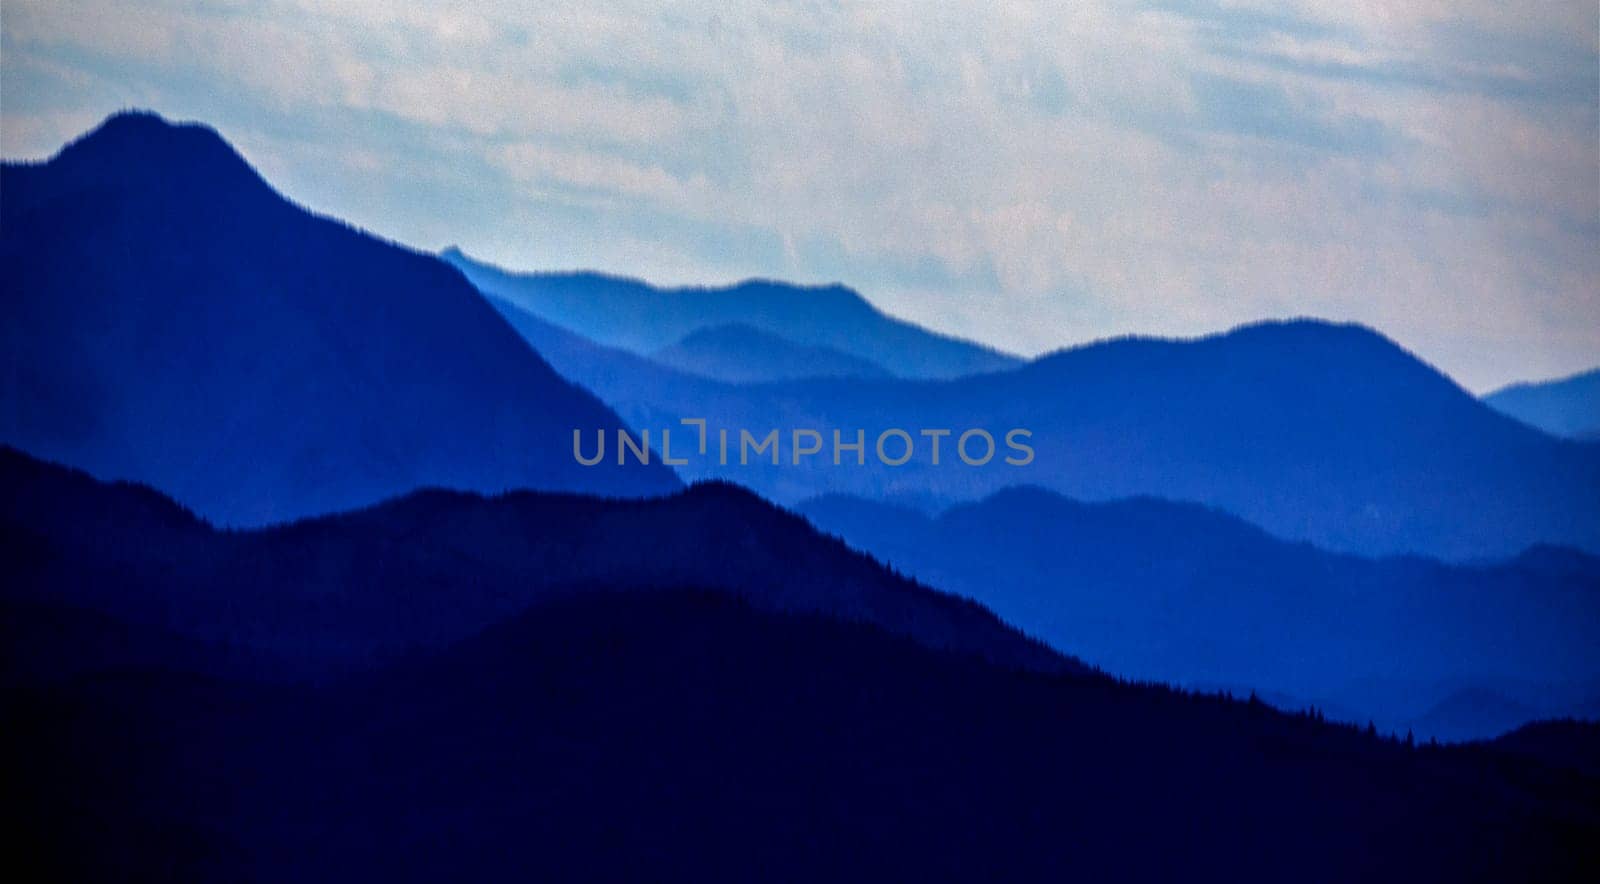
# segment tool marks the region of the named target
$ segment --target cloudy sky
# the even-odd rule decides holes
[[[888,311],[1027,354],[1120,333],[1202,334],[1263,317],[1311,315],[1371,323],[1475,390],[1600,365],[1600,4],[1423,0],[1324,3],[1176,2],[804,4],[722,11],[707,6],[607,3],[576,13],[545,3],[7,0],[0,16],[0,151],[8,158],[42,158],[116,108],[141,107],[214,125],[282,190],[302,203],[423,249],[458,243],[469,252],[520,269],[600,268],[664,283],[727,281],[753,275],[851,284]]]

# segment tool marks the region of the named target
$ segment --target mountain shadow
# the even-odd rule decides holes
[[[594,273],[514,273],[474,260],[453,246],[440,254],[482,290],[603,345],[619,347],[644,356],[671,346],[696,331],[734,324],[747,326],[801,346],[832,350],[901,377],[946,378],[1009,368],[1021,364],[1018,358],[979,344],[940,334],[883,314],[857,293],[841,285],[800,286],[769,280],[751,280],[723,288],[656,288],[641,281]]]
[[[1486,395],[1483,402],[1500,412],[1553,435],[1589,441],[1600,441],[1600,367],[1568,377],[1545,382],[1512,384]]]
[[[520,491],[490,498],[464,492],[424,490],[362,510],[251,531],[216,531],[165,497],[142,486],[109,483],[0,448],[0,570],[8,576],[2,600],[24,605],[66,606],[173,633],[234,659],[259,659],[262,669],[309,676],[369,666],[411,651],[448,645],[542,600],[599,591],[662,591],[685,587],[727,592],[763,610],[815,612],[881,626],[893,633],[1011,666],[1048,671],[1084,671],[1081,665],[1020,634],[977,605],[912,583],[743,489],[720,483],[698,485],[671,496],[637,501]],[[70,660],[28,663],[41,671],[70,670]]]
[[[485,491],[525,487],[627,496],[668,492],[681,485],[664,466],[579,466],[571,455],[571,430],[622,423],[606,406],[550,369],[455,270],[437,260],[311,213],[279,196],[215,132],[197,125],[174,125],[148,113],[121,113],[40,164],[6,164],[0,172],[0,274],[5,291],[0,337],[0,441],[105,475],[155,484],[211,520],[238,525],[256,525],[366,504],[425,484]]]
[[[1085,504],[1036,488],[1017,488],[929,517],[909,509],[846,496],[818,498],[798,507],[813,524],[920,580],[975,599],[1030,634],[1118,675],[1192,685],[1235,685],[1344,711],[1361,724],[1373,718],[1389,732],[1413,727],[1420,738],[1460,739],[1493,736],[1534,718],[1575,713],[1600,685],[1600,560],[1571,550],[1539,548],[1495,564],[1450,565],[1422,558],[1365,559],[1280,540],[1227,514],[1199,506],[1147,499]]]

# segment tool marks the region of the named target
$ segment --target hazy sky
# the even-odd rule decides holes
[[[457,242],[469,252],[516,268],[598,268],[662,282],[718,282],[753,275],[851,284],[888,311],[1026,354],[1124,332],[1194,335],[1265,317],[1312,315],[1371,323],[1475,389],[1600,365],[1600,4],[1581,2],[1112,2],[748,6],[735,14],[703,6],[606,3],[578,13],[539,3],[6,1],[0,17],[0,149],[8,158],[43,157],[111,111],[132,105],[213,124],[291,198],[427,250]]]

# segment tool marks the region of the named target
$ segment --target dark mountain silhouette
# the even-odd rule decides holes
[[[668,469],[577,465],[571,455],[571,429],[621,423],[603,404],[558,376],[483,301],[458,272],[437,260],[310,213],[277,195],[215,132],[197,125],[173,125],[150,113],[118,114],[43,164],[5,164],[0,269],[5,288],[0,375],[0,439],[45,457],[156,485],[208,517],[232,524],[259,524],[364,504],[425,484],[489,491],[525,487],[625,495],[667,492],[679,485]]]
[[[12,830],[25,866],[73,880],[720,880],[1553,881],[1589,879],[1600,862],[1600,788],[1576,769],[1498,747],[1418,748],[1248,704],[1089,677],[1018,672],[931,650],[868,626],[809,615],[762,613],[725,595],[692,592],[589,594],[547,602],[444,651],[317,687],[260,685],[191,671],[113,667],[64,682],[6,688],[0,698],[0,739],[9,796],[26,808]]]
[[[1450,739],[1491,736],[1534,718],[1574,711],[1600,680],[1600,559],[1569,550],[1537,547],[1512,560],[1488,565],[1449,565],[1421,558],[1367,559],[1280,540],[1229,515],[1199,506],[1145,498],[1087,505],[1041,489],[1015,488],[929,518],[906,508],[839,496],[810,500],[798,508],[812,523],[920,580],[975,599],[1025,631],[1118,675],[1186,684],[1243,686],[1349,712],[1359,724],[1374,718],[1386,731],[1417,727],[1417,736]]]
[[[1510,385],[1484,396],[1485,403],[1500,412],[1553,435],[1588,440],[1600,439],[1600,367],[1570,377],[1539,383],[1522,383]]]
[[[1553,766],[1575,770],[1592,780],[1600,781],[1600,722],[1566,719],[1530,723],[1491,742],[1499,750],[1538,760]]]
[[[650,354],[654,361],[672,368],[731,383],[754,383],[827,377],[885,377],[889,374],[880,366],[829,347],[803,346],[746,324],[730,324],[697,329],[674,344]]]
[[[311,673],[379,662],[414,647],[437,647],[465,637],[540,600],[593,591],[660,590],[687,587],[728,592],[767,610],[816,612],[881,625],[892,632],[1013,666],[1045,670],[1082,669],[1079,665],[1024,637],[975,604],[915,585],[745,490],[725,484],[702,484],[669,497],[632,501],[519,491],[490,499],[464,492],[425,490],[366,509],[254,531],[217,532],[154,490],[101,481],[0,448],[5,597],[15,603],[71,606],[177,634]]]
[[[646,355],[668,347],[694,331],[731,324],[747,325],[802,346],[829,348],[903,377],[946,378],[1013,367],[1021,360],[979,344],[939,334],[881,313],[855,291],[840,285],[802,286],[767,280],[752,280],[721,288],[657,288],[637,280],[592,273],[514,273],[474,260],[452,246],[440,256],[461,270],[480,289],[598,343]]]
[[[1485,688],[1472,688],[1456,692],[1446,697],[1408,725],[1407,730],[1419,736],[1448,741],[1482,739],[1510,732],[1547,717],[1534,707],[1501,693]]]
[[[1420,553],[1461,560],[1507,557],[1542,542],[1600,552],[1600,446],[1552,438],[1491,410],[1443,376],[1370,329],[1305,320],[1246,326],[1216,337],[1185,341],[1134,339],[1108,341],[1046,356],[1019,369],[952,380],[830,379],[750,386],[710,382],[589,341],[498,300],[496,306],[563,374],[593,390],[636,426],[676,428],[680,418],[704,418],[712,432],[727,428],[733,446],[729,464],[701,457],[678,469],[687,478],[730,478],[784,504],[828,493],[934,502],[972,500],[1016,484],[1038,485],[1079,499],[1102,500],[1144,495],[1203,503],[1240,516],[1282,537],[1363,554]],[[785,437],[778,467],[756,455],[748,465],[737,462],[740,429],[759,437],[775,427]],[[894,468],[879,463],[873,447],[880,432],[905,428],[916,440],[911,462]],[[956,457],[957,436],[969,429],[985,429],[996,442],[996,456],[984,467],[967,466]],[[823,452],[794,465],[788,435],[795,428],[816,428],[825,440]],[[1036,458],[1024,467],[1007,464],[1006,432],[1026,428]],[[864,431],[864,466],[847,453],[833,465],[832,430],[848,442]],[[942,441],[939,466],[921,430],[952,430]],[[973,438],[973,457],[984,455],[983,441]]]

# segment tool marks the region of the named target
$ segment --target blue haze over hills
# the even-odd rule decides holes
[[[1524,711],[1511,725],[1536,718],[1590,713],[1600,697],[1600,559],[1560,548],[1536,547],[1507,562],[1465,566],[1412,557],[1374,559],[1327,553],[1307,544],[1290,544],[1223,513],[1193,505],[1144,498],[1086,505],[1037,488],[1016,488],[930,516],[880,502],[839,496],[810,500],[798,508],[812,523],[924,582],[974,598],[1057,648],[1068,648],[1092,664],[1127,677],[1190,684],[1243,686],[1340,711],[1360,724],[1372,719],[1389,732],[1413,726],[1420,737],[1485,738],[1508,729],[1498,708],[1475,719],[1467,701],[1497,694]],[[1434,731],[1419,722],[1437,704],[1455,700],[1454,718]]]
[[[1313,526],[1321,543],[1365,553],[1434,552],[1477,563],[1454,566],[1416,557],[1369,559],[1279,539],[1219,511],[1156,499],[1083,504],[1044,490],[1006,490],[1018,476],[1055,478],[1048,469],[839,467],[754,464],[719,467],[694,458],[684,474],[732,478],[785,500],[840,486],[913,508],[838,496],[799,502],[811,521],[929,583],[978,599],[1052,644],[1126,676],[1262,691],[1298,708],[1312,701],[1352,717],[1447,740],[1489,736],[1531,719],[1556,714],[1593,715],[1600,696],[1600,667],[1591,638],[1600,623],[1600,566],[1583,554],[1541,545],[1547,536],[1588,544],[1597,500],[1591,477],[1565,488],[1559,476],[1593,477],[1595,448],[1558,441],[1498,416],[1442,376],[1370,330],[1308,321],[1247,327],[1227,336],[1193,342],[1113,341],[1054,354],[1018,370],[934,384],[863,379],[749,385],[721,383],[596,343],[490,295],[507,319],[560,370],[603,393],[635,426],[661,428],[689,414],[726,426],[881,426],[882,414],[950,426],[1008,400],[1044,457],[1065,451],[1082,470],[1068,486],[1099,500],[1149,493],[1182,499],[1178,482],[1137,481],[1143,461],[1177,460],[1194,471],[1251,470],[1242,476],[1277,495],[1282,506],[1265,521],[1289,538]],[[1001,490],[933,519],[922,512],[987,486],[956,484],[976,473]],[[1424,539],[1413,516],[1375,512],[1374,501],[1405,505],[1450,533]],[[1371,494],[1347,524],[1327,517],[1314,493],[1336,502]],[[1219,482],[1224,500],[1259,518],[1265,509]],[[1570,506],[1571,520],[1552,519],[1541,494]],[[1065,432],[1085,437],[1085,446],[1051,446]],[[1039,420],[1063,412],[1066,420],[1039,432]],[[1482,502],[1497,492],[1509,498],[1486,510]],[[1518,516],[1518,497],[1539,526]]]
[[[1513,384],[1486,395],[1483,400],[1496,410],[1554,435],[1600,442],[1600,367],[1569,377],[1545,382]]]
[[[841,285],[799,286],[768,280],[753,280],[722,288],[656,288],[640,281],[594,273],[514,273],[473,260],[454,246],[440,254],[484,291],[599,343],[646,355],[675,344],[692,332],[738,323],[785,338],[794,344],[833,349],[902,377],[947,378],[1012,367],[1022,360],[978,344],[937,334],[881,313],[857,293]]]
[[[500,311],[561,373],[593,390],[638,428],[674,428],[679,452],[692,429],[677,426],[680,418],[701,418],[730,432],[735,452],[725,467],[715,457],[694,459],[679,471],[691,478],[730,478],[787,504],[827,492],[948,502],[980,498],[1010,485],[1034,484],[1089,501],[1143,495],[1204,503],[1230,512],[1283,537],[1362,554],[1418,553],[1462,560],[1511,556],[1536,543],[1557,543],[1600,552],[1600,445],[1557,439],[1497,413],[1373,330],[1309,320],[1260,324],[1192,342],[1123,338],[1047,355],[1017,368],[944,381],[870,378],[809,380],[759,385],[724,384],[674,371],[625,350],[602,345],[493,296]],[[949,438],[939,467],[926,444],[902,467],[883,466],[871,452],[877,434],[890,428],[987,429],[999,442],[1010,428],[1028,428],[1037,456],[1027,467],[1006,466],[999,457],[981,468],[955,462]],[[737,463],[738,430],[816,428],[831,442],[831,431],[867,434],[867,465],[832,465],[831,447],[795,467],[786,447],[780,465]]]

